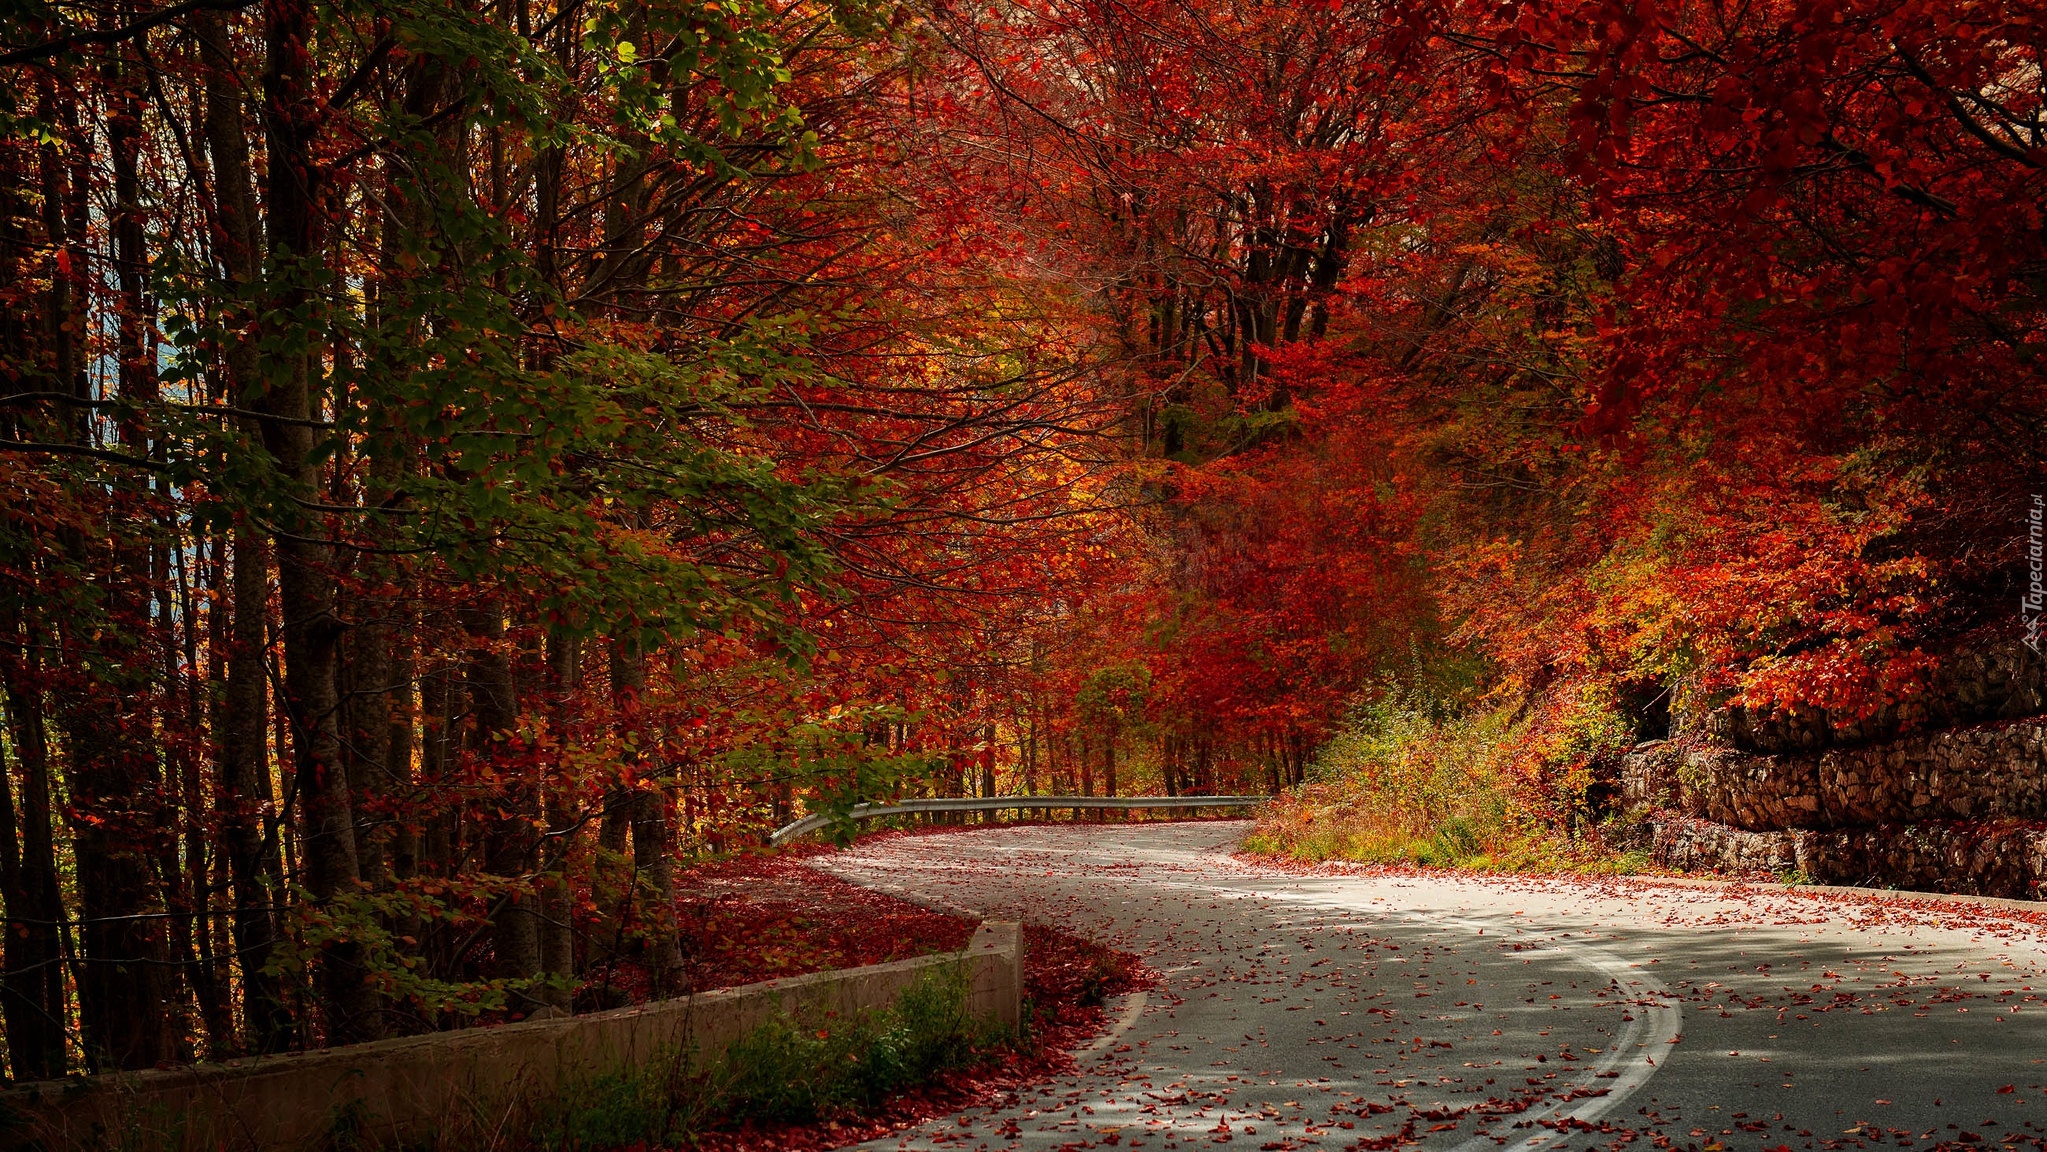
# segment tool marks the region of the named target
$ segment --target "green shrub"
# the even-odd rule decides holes
[[[969,971],[962,965],[939,967],[902,992],[888,1009],[828,1020],[772,1019],[730,1046],[716,1062],[699,1068],[688,1053],[673,1053],[634,1070],[583,1081],[565,1090],[544,1109],[534,1129],[534,1146],[553,1152],[592,1152],[638,1145],[677,1146],[716,1126],[746,1121],[801,1121],[857,1111],[947,1069],[972,1064],[985,1047],[1006,1040],[967,1013]]]
[[[1632,737],[1609,693],[1589,684],[1555,689],[1530,706],[1464,707],[1392,685],[1354,712],[1345,727],[1322,746],[1304,787],[1269,806],[1246,844],[1253,851],[1305,859],[1507,870],[1638,870],[1646,860],[1605,848],[1592,798],[1598,773]]]

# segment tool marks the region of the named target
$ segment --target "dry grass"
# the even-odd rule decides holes
[[[1311,862],[1326,860],[1513,871],[1633,871],[1646,863],[1632,854],[1613,851],[1596,802],[1602,770],[1629,738],[1625,726],[1596,691],[1553,693],[1536,708],[1455,709],[1395,691],[1354,715],[1348,727],[1322,747],[1307,786],[1269,806],[1245,846],[1251,851]]]

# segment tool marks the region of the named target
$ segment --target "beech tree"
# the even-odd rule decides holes
[[[685,860],[750,847],[776,822],[893,795],[1296,788],[1345,714],[1421,678],[1525,716],[1557,716],[1574,693],[1693,714],[1727,704],[1878,729],[1939,720],[1941,669],[2012,645],[2021,511],[2040,481],[2040,59],[2031,6],[1894,0],[1645,7],[1612,0],[1330,5],[1168,0],[943,4],[529,0],[503,5],[265,0],[241,6],[27,3],[0,17],[0,646],[5,771],[0,790],[1,1015],[16,1079],[293,1048],[609,1004],[629,964],[661,995],[688,983],[673,910]]]

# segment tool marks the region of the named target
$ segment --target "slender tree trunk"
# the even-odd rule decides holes
[[[508,749],[518,718],[516,685],[509,656],[504,652],[505,628],[502,614],[493,604],[463,611],[464,623],[473,646],[470,669],[473,750],[480,764],[489,764],[499,786],[495,816],[488,818],[484,834],[484,869],[498,885],[490,917],[493,954],[498,976],[516,980],[531,980],[541,973],[539,924],[533,878],[537,845],[537,795],[529,769],[511,762]],[[529,1012],[542,1004],[537,998],[522,994],[522,1009]]]
[[[5,940],[0,956],[6,975],[0,982],[0,1013],[4,1013],[13,1076],[20,1081],[60,1078],[65,1072],[66,999],[63,976],[60,924],[64,914],[55,859],[47,736],[39,689],[10,661],[0,664],[6,676],[6,716],[21,778],[21,803],[16,805],[8,782],[0,777],[0,801],[4,801],[5,844],[0,846],[0,896],[6,901]]]
[[[434,666],[420,675],[421,754],[419,785],[422,792],[438,801],[422,829],[419,868],[423,874],[445,878],[454,876],[459,832],[458,813],[446,798],[454,792],[452,773],[458,745],[454,713],[458,690],[453,673],[436,654]]]
[[[360,880],[370,890],[386,889],[389,880],[390,794],[389,770],[392,711],[390,704],[391,661],[390,652],[391,630],[384,621],[359,621],[345,634],[340,665],[346,687],[343,697],[343,752],[350,784]]]
[[[997,794],[996,761],[996,729],[994,723],[987,723],[983,729],[983,751],[981,755],[981,795],[985,798],[994,798]],[[988,818],[992,821],[995,817],[995,813],[990,812]]]
[[[264,854],[276,857],[276,845],[266,843],[266,809],[273,800],[267,749],[268,692],[266,663],[269,584],[267,550],[263,537],[243,523],[233,533],[229,578],[232,604],[225,690],[217,739],[219,808],[233,902],[232,935],[241,975],[247,1048],[262,1054],[288,1047],[293,1030],[277,975],[265,973],[275,945],[277,916],[273,908],[282,893],[271,885]],[[204,130],[214,176],[214,252],[229,282],[246,292],[258,282],[260,236],[242,99],[222,16],[202,10],[192,15],[205,73]],[[233,340],[226,351],[227,403],[240,407],[255,402],[261,392],[260,367],[255,343],[246,337]],[[230,331],[239,331],[251,318],[243,314],[220,317]],[[247,420],[242,431],[254,437],[260,430]]]
[[[1070,770],[1071,758],[1066,755],[1068,738],[1066,733],[1048,729],[1046,740],[1049,772],[1053,791],[1060,794],[1071,794],[1075,791]]]
[[[635,793],[632,832],[635,869],[644,882],[649,905],[643,914],[649,930],[649,945],[646,959],[652,986],[651,995],[658,998],[687,990],[679,984],[684,974],[676,916],[676,889],[674,871],[675,842],[668,818],[666,796],[660,791],[649,787]]]
[[[608,673],[614,715],[618,729],[631,742],[621,755],[622,776],[637,764],[640,733],[640,697],[644,682],[644,663],[636,642],[627,638],[613,637],[608,644]],[[632,811],[631,792],[624,779],[613,779],[604,794],[598,841],[600,851],[621,856],[627,851]]]
[[[322,114],[308,76],[312,22],[308,0],[265,0],[267,66],[263,78],[270,284],[266,293],[270,314],[282,321],[267,339],[261,368],[263,441],[298,498],[311,498],[320,491],[311,370],[316,350],[303,334],[315,330],[311,277],[322,250],[318,225],[322,176],[311,156],[310,139]],[[291,719],[297,787],[306,830],[302,850],[307,890],[324,911],[355,894],[360,876],[351,794],[340,738],[338,666],[342,628],[335,611],[333,552],[321,517],[286,514],[275,537],[285,658],[285,708]],[[381,1009],[359,943],[344,937],[326,945],[320,968],[320,995],[330,1044],[373,1039],[382,1033]]]
[[[646,958],[655,997],[673,995],[683,974],[683,959],[677,934],[673,857],[675,848],[667,814],[667,803],[656,782],[643,776],[636,781],[624,806],[629,819],[640,920],[646,925]],[[651,746],[652,734],[639,730],[644,721],[639,699],[645,683],[645,658],[635,641],[614,640],[612,646],[612,683],[627,730],[635,732],[638,747]],[[644,771],[646,764],[636,752],[628,766]]]
[[[265,659],[269,588],[265,543],[258,533],[243,528],[236,533],[231,572],[233,612],[224,726],[219,743],[222,828],[234,903],[232,930],[242,978],[247,1045],[257,1053],[277,1052],[290,1044],[294,1031],[278,976],[266,971],[275,948],[281,888],[275,888],[265,862],[274,862],[279,852],[269,833],[278,826],[267,816],[274,799],[266,744],[268,698]]]
[[[0,759],[0,895],[6,915],[0,921],[0,1022],[4,1022],[12,1072],[16,1080],[49,1080],[65,1073],[66,1006],[61,925],[65,913],[59,889],[52,822],[50,753],[44,699],[43,652],[50,644],[49,626],[22,610],[48,578],[46,566],[31,559],[13,568],[0,595],[0,692],[4,692],[5,723],[20,790]],[[55,253],[64,250],[63,171],[53,145],[30,152],[10,148],[0,166],[0,278],[16,284],[46,274],[50,285],[41,315],[9,309],[0,318],[0,358],[11,381],[24,382],[49,374],[41,386],[60,393],[71,391],[69,281]],[[76,412],[53,404],[54,421],[26,407],[0,414],[0,429],[11,439],[29,440],[42,436],[75,442]],[[48,120],[51,112],[47,86],[38,111]],[[43,193],[39,213],[31,189]]]
[[[423,705],[416,692],[418,643],[414,630],[417,620],[416,613],[407,608],[395,633],[391,654],[391,676],[395,694],[390,708],[386,748],[387,757],[384,774],[389,787],[396,793],[409,789],[414,781],[413,764],[416,713]],[[393,821],[389,838],[389,870],[392,879],[401,881],[417,875],[421,842],[415,819],[408,816]]]
[[[1035,797],[1038,793],[1037,763],[1039,734],[1036,724],[1032,721],[1028,735],[1023,737],[1021,745],[1025,791],[1027,795]],[[1020,722],[1019,731],[1024,727]]]
[[[556,745],[545,803],[548,836],[541,853],[542,877],[539,892],[539,946],[542,971],[549,977],[552,985],[543,991],[541,999],[554,1008],[568,1010],[575,967],[573,927],[574,891],[570,877],[575,839],[574,783],[570,770],[570,752],[573,746],[573,698],[580,679],[580,643],[571,637],[558,634],[549,636],[548,657],[551,723]]]
[[[172,554],[177,574],[178,619],[182,624],[188,738],[178,752],[180,791],[184,801],[184,884],[192,912],[187,931],[196,948],[191,967],[194,992],[200,1006],[210,1059],[237,1052],[239,1046],[227,973],[215,950],[216,931],[213,913],[213,874],[220,859],[211,836],[214,801],[203,778],[203,738],[210,732],[209,717],[200,707],[199,617],[192,592],[192,567],[207,555],[208,534],[194,533],[190,561],[183,548]],[[182,862],[172,859],[173,868]]]

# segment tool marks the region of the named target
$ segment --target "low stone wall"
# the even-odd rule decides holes
[[[1810,881],[2033,899],[2047,876],[2047,709],[2047,661],[2010,642],[1948,656],[1926,693],[1878,715],[1845,723],[1816,710],[1755,715],[1734,707],[1718,709],[1671,740],[1640,743],[1621,759],[1622,805],[1646,829],[1653,858],[1669,867],[1741,873],[1803,873]]]
[[[708,1061],[777,1014],[817,1021],[879,1009],[926,975],[953,965],[967,968],[969,1012],[1010,1027],[1020,1022],[1023,948],[1019,924],[984,923],[964,952],[778,980],[590,1015],[401,1038],[310,1053],[26,1085],[0,1092],[0,1146],[56,1152],[69,1149],[298,1150],[328,1147],[338,1132],[351,1131],[355,1147],[453,1147],[518,1123],[530,1105],[575,1082],[661,1062]]]
[[[1666,742],[1637,747],[1622,760],[1623,795],[1630,806],[1669,809],[1743,830],[1827,829],[1927,821],[2047,817],[2047,719],[2035,718],[2001,725],[1941,731],[1880,744],[1835,748],[1815,753],[1764,755],[1715,746],[1689,748]]]
[[[1661,866],[1690,871],[1705,871],[1738,874],[1766,873],[1779,876],[1798,867],[1794,832],[1750,832],[1698,820],[1675,819],[1652,822],[1651,858]]]
[[[1796,871],[1813,883],[2034,899],[2047,879],[2047,826],[2038,822],[1968,821],[1825,830],[1747,831],[1696,819],[1667,817],[1652,821],[1651,858],[1663,866],[1695,871],[1779,876]]]

